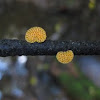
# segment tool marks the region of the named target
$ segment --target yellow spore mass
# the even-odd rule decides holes
[[[38,42],[39,43],[44,42],[46,39],[46,33],[44,29],[40,27],[33,27],[28,30],[27,31],[25,36],[25,40],[30,43]]]
[[[66,64],[72,61],[74,57],[74,54],[72,50],[67,50],[69,51],[62,51],[58,52],[56,56],[57,60],[61,63]]]

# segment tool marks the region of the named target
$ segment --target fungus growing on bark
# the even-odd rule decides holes
[[[30,43],[38,42],[39,43],[44,42],[46,39],[46,33],[44,29],[40,27],[33,27],[28,30],[27,31],[25,36],[25,40]]]
[[[72,61],[74,56],[74,54],[72,50],[67,50],[69,51],[59,51],[56,56],[57,60],[61,63],[66,64]]]

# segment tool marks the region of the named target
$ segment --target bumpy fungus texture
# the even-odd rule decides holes
[[[25,40],[30,43],[38,42],[39,43],[44,42],[46,39],[46,33],[44,29],[40,27],[32,27],[34,28],[29,28],[31,29],[27,30],[25,37]]]
[[[66,64],[72,61],[74,56],[74,54],[72,50],[67,50],[69,51],[62,51],[58,52],[56,56],[57,60],[61,63]]]

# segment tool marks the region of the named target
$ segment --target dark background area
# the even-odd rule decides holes
[[[15,57],[0,57],[0,100],[100,100],[100,56],[75,56],[73,61],[68,64],[61,64],[57,61],[55,56],[17,56]],[[47,40],[99,40],[100,38],[100,0],[0,0],[0,39],[15,39],[24,40],[25,34],[28,29],[35,26],[39,26],[45,29],[47,33]]]

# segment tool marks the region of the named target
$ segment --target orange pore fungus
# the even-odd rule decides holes
[[[74,56],[74,54],[72,50],[67,50],[69,51],[62,51],[58,52],[56,56],[57,60],[61,63],[66,64],[72,61]]]
[[[44,29],[40,27],[33,27],[28,30],[27,31],[25,36],[25,40],[30,43],[38,42],[39,43],[44,42],[46,39],[46,33]]]

